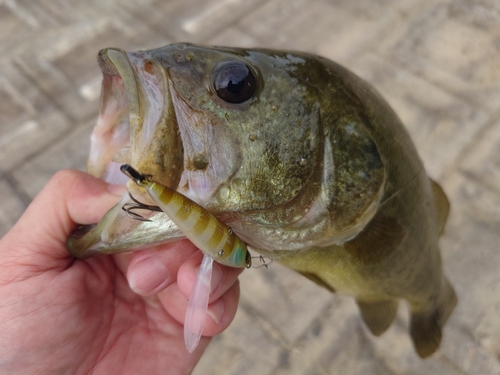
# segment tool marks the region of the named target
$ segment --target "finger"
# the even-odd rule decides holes
[[[41,261],[40,257],[47,256],[58,259],[68,257],[64,244],[69,234],[75,228],[76,223],[85,224],[95,223],[102,217],[107,210],[117,203],[120,198],[111,193],[112,188],[103,181],[83,172],[71,170],[57,172],[33,201],[13,228],[2,240],[3,256],[15,255],[17,257],[24,257],[23,262],[32,263]]]
[[[209,304],[207,314],[207,318],[203,332],[203,335],[208,336],[212,336],[220,333],[228,327],[235,317],[239,301],[240,291],[239,281],[237,280],[220,298]]]
[[[214,261],[211,280],[211,293],[209,303],[216,301],[220,297],[235,283],[240,273],[243,272],[244,268],[238,268],[228,267]],[[186,299],[189,299],[197,278],[197,273],[203,257],[203,253],[197,252],[190,256],[184,264],[180,268],[177,276],[177,280],[180,291],[182,292]]]
[[[193,253],[197,252],[197,248],[188,240],[183,240],[174,243],[160,246],[146,250],[134,253],[127,268],[126,262],[119,265],[119,268],[126,269],[126,273],[129,284],[132,290],[141,295],[146,296],[156,294],[178,280],[177,276],[179,269],[183,263],[187,261]]]
[[[234,319],[237,309],[240,294],[239,281],[236,281],[219,299],[209,304],[208,308],[207,317],[203,331],[203,336],[212,336],[220,333],[226,329]],[[185,315],[188,302],[186,298],[178,287],[177,283],[174,283],[158,294],[159,299],[166,310],[170,315],[180,323],[184,324]]]

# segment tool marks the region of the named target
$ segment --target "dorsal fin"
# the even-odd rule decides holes
[[[443,234],[445,225],[446,223],[450,208],[450,204],[448,199],[446,195],[440,185],[434,181],[435,180],[430,179],[436,210],[436,220],[439,230],[439,235]]]

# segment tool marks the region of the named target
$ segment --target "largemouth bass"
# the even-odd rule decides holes
[[[355,296],[365,324],[376,335],[382,334],[393,322],[400,298],[408,301],[411,312],[410,334],[417,352],[422,358],[431,355],[440,345],[443,326],[456,304],[455,293],[442,271],[438,239],[444,228],[450,205],[442,189],[428,177],[409,135],[392,109],[372,87],[347,69],[324,58],[300,52],[198,46],[187,44],[173,44],[158,49],[131,53],[111,48],[100,51],[98,58],[103,74],[100,116],[92,137],[88,172],[113,183],[127,183],[117,171],[120,165],[126,163],[195,202],[227,224],[252,250],[271,257],[329,290]],[[127,194],[97,225],[80,227],[68,241],[68,250],[78,258],[129,251],[184,238],[183,234],[163,212],[146,213],[147,221],[134,220],[121,209],[131,201]],[[143,188],[128,181],[129,190],[137,200],[153,204]]]

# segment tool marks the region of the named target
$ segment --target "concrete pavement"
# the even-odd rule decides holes
[[[273,263],[271,269],[248,270],[241,276],[242,292],[240,309],[232,327],[214,340],[195,371],[196,375],[263,374],[405,374],[479,375],[500,374],[500,2],[493,0],[209,0],[87,0],[0,0],[0,236],[7,232],[54,171],[65,168],[84,169],[89,143],[88,137],[97,117],[101,75],[95,57],[100,48],[114,46],[130,51],[158,47],[168,43],[187,41],[219,45],[254,46],[303,50],[321,54],[348,67],[373,84],[392,105],[410,131],[430,176],[441,183],[452,202],[452,210],[441,246],[445,269],[457,292],[460,302],[445,328],[441,351],[424,362],[415,355],[409,339],[407,306],[401,307],[395,324],[381,338],[374,338],[363,326],[353,299],[332,295],[293,272]]]

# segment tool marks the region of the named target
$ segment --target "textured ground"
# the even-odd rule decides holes
[[[446,327],[440,352],[424,362],[415,355],[406,332],[408,323],[406,306],[401,306],[396,323],[380,338],[373,338],[362,325],[353,300],[331,294],[281,266],[243,272],[241,307],[231,328],[213,341],[195,374],[410,374],[477,375],[500,374],[500,7],[498,0],[211,0],[106,0],[0,0],[0,236],[14,224],[31,200],[55,171],[65,168],[84,168],[91,130],[96,119],[101,76],[94,56],[101,47],[115,46],[130,50],[153,48],[172,42],[189,41],[221,45],[258,46],[304,50],[322,54],[348,67],[373,84],[389,100],[407,126],[421,154],[429,174],[443,185],[452,203],[452,212],[441,245],[446,271],[459,296],[459,304]]]

